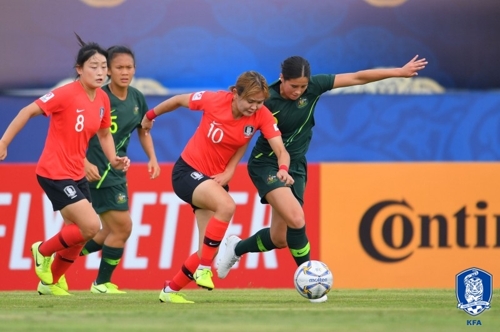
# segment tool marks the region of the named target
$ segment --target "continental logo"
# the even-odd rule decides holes
[[[463,206],[449,213],[423,213],[415,212],[413,207],[404,200],[385,200],[374,204],[362,216],[359,227],[359,239],[363,249],[369,256],[378,261],[388,263],[393,263],[403,261],[419,250],[425,250],[438,248],[444,250],[456,248],[465,249],[492,248],[500,248],[500,215],[492,215],[485,212],[488,206],[486,201],[478,201],[474,207]]]

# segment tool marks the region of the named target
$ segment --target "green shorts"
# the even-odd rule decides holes
[[[268,204],[265,195],[276,188],[285,187],[285,183],[280,181],[276,176],[278,170],[278,166],[275,160],[254,158],[250,158],[247,165],[249,175],[261,198],[261,203]],[[293,162],[290,166],[289,173],[295,181],[291,188],[294,195],[303,206],[304,201],[304,195],[307,178],[307,163],[305,157],[300,160]]]
[[[129,211],[128,187],[127,183],[123,183],[118,185],[96,189],[97,188],[91,188],[90,191],[92,199],[92,205],[95,211],[99,214],[112,210],[125,211]]]

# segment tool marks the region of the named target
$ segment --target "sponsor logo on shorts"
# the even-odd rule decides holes
[[[71,199],[75,199],[73,198],[77,197],[77,192],[74,187],[73,185],[69,185],[64,188],[64,189],[65,194]]]

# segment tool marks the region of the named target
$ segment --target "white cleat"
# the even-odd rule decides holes
[[[217,269],[218,277],[221,279],[225,278],[234,264],[235,264],[239,261],[241,257],[235,254],[235,246],[242,240],[238,236],[232,235],[226,238],[225,245],[225,250],[223,254],[218,260]]]
[[[328,298],[327,295],[324,295],[323,297],[316,299],[310,299],[308,300],[312,303],[321,303],[326,302]]]

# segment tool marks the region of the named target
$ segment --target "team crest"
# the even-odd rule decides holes
[[[101,107],[100,110],[100,118],[102,121],[104,114],[104,107]]]
[[[470,315],[475,316],[480,314],[485,310],[490,308],[491,299],[492,297],[493,287],[492,274],[477,268],[470,268],[472,269],[465,270],[456,275],[456,295],[458,302],[458,308],[463,310]]]
[[[65,194],[71,199],[75,199],[73,198],[77,197],[77,193],[73,185],[69,185],[64,188],[64,189]]]
[[[116,197],[116,203],[121,204],[123,204],[127,202],[127,196],[125,194],[121,193],[119,193]]]
[[[266,181],[268,185],[276,182],[279,179],[275,176],[277,175],[270,175],[272,174],[268,175],[267,180],[268,181]]]
[[[191,176],[194,180],[199,180],[203,178],[205,176],[202,173],[198,172],[193,172],[192,171]]]
[[[244,127],[244,136],[246,137],[250,137],[254,134],[255,130],[254,126],[248,125]]]
[[[303,97],[305,98],[299,98],[297,102],[297,106],[298,108],[302,108],[306,106],[308,103],[308,102],[307,98]]]
[[[139,112],[139,108],[137,105],[135,106],[133,111],[134,115],[137,115]]]

